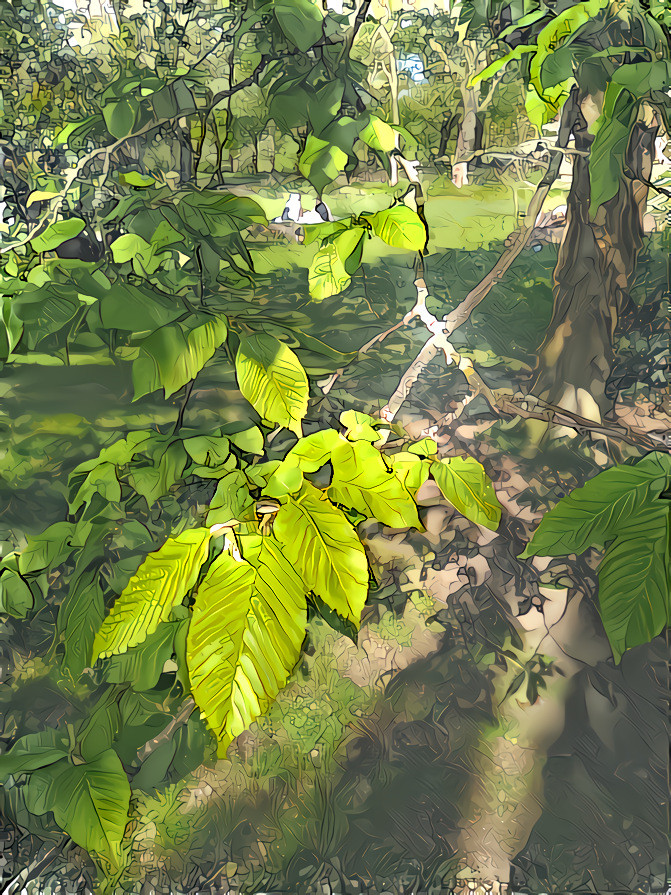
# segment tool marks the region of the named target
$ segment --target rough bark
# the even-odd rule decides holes
[[[619,317],[630,301],[630,291],[643,238],[643,217],[647,196],[646,182],[650,177],[656,129],[639,122],[633,128],[627,153],[625,167],[616,196],[598,210],[594,220],[590,219],[589,156],[574,156],[572,182],[567,204],[567,224],[554,275],[554,306],[552,318],[540,349],[536,376],[532,389],[533,394],[565,409],[597,422],[611,409],[606,394],[606,386],[613,360],[613,340]],[[594,137],[588,132],[585,104],[578,108],[573,128],[576,149],[589,152]]]
[[[453,166],[453,183],[458,187],[468,184],[468,160],[473,158],[474,153],[482,148],[483,126],[478,114],[478,107],[477,96],[474,89],[465,86],[462,90],[463,114],[459,124],[456,149]]]

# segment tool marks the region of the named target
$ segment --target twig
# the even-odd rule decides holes
[[[173,434],[176,434],[182,427],[187,406],[189,400],[195,384],[195,379],[193,379],[187,384],[185,392],[173,430]]]
[[[196,708],[195,702],[192,697],[188,697],[184,703],[180,711],[157,736],[150,740],[142,747],[138,750],[137,754],[138,760],[142,763],[157,749],[169,740],[174,730],[187,720]]]
[[[469,384],[474,387],[470,395],[465,398],[459,408],[454,412],[436,420],[435,427],[450,425],[459,417],[467,405],[478,395],[484,396],[494,411],[500,414],[538,420],[546,423],[573,429],[580,434],[592,434],[617,439],[647,450],[658,450],[669,447],[664,438],[650,433],[637,432],[618,425],[608,425],[593,421],[537,398],[532,395],[514,396],[493,392],[476,373],[469,378]]]
[[[449,342],[449,336],[468,320],[473,310],[489,293],[494,286],[500,281],[531,239],[537,217],[558,174],[562,156],[560,151],[551,150],[551,160],[545,175],[539,184],[529,204],[525,224],[522,228],[514,233],[511,243],[503,252],[494,266],[488,273],[455,309],[444,317],[440,332],[432,332],[415,358],[402,376],[394,392],[386,406],[381,411],[382,418],[389,422],[393,420],[420,375],[442,349],[448,354],[445,348],[446,344],[454,351]],[[568,139],[568,135],[562,133],[561,142]]]

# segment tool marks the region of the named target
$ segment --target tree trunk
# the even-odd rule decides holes
[[[554,274],[554,310],[545,338],[539,350],[537,373],[532,392],[538,397],[591,420],[599,421],[610,408],[606,387],[613,360],[613,339],[620,315],[630,301],[629,294],[643,237],[643,220],[651,171],[656,128],[637,122],[633,128],[626,156],[625,174],[621,177],[617,195],[598,210],[594,221],[590,220],[589,156],[575,155],[573,165],[573,176],[567,204],[567,224]],[[588,131],[592,97],[587,97],[577,110],[573,129],[576,150],[589,152],[594,138]]]
[[[464,111],[459,125],[456,150],[453,166],[453,182],[458,188],[468,184],[468,165],[475,152],[482,148],[483,126],[477,114],[478,110],[477,97],[474,89],[465,86],[462,90],[462,96]]]

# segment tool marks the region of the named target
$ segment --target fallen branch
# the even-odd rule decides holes
[[[477,395],[482,395],[497,413],[521,418],[538,420],[548,424],[574,429],[578,434],[600,436],[619,440],[647,450],[669,449],[669,443],[665,437],[650,433],[640,432],[614,424],[600,423],[588,419],[530,395],[513,395],[492,391],[476,373],[468,380],[472,388],[471,394],[464,398],[457,410],[436,420],[433,427],[436,431],[442,426],[452,425]]]

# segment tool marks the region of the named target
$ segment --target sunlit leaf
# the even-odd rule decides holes
[[[286,427],[300,436],[302,432],[301,423],[307,409],[309,386],[306,374],[296,355],[287,346],[270,335],[263,333],[242,338],[235,361],[236,373],[240,391],[264,420]]]
[[[168,621],[173,608],[180,603],[195,582],[206,556],[211,535],[209,529],[197,528],[168,539],[160,549],[149,554],[116,601],[111,611],[103,623],[94,641],[92,663],[99,658],[123,652],[143,642],[158,626],[161,621]]]
[[[202,714],[218,739],[220,756],[224,757],[230,741],[248,727],[253,720],[268,709],[298,662],[307,620],[307,609],[304,586],[289,563],[283,558],[276,544],[264,539],[252,565],[225,552],[216,559],[198,590],[187,639],[187,659],[193,696]]]
[[[343,513],[330,502],[327,497],[306,481],[298,497],[289,499],[279,510],[273,526],[274,535],[280,544],[282,551],[302,577],[307,587],[316,593],[335,611],[358,626],[368,590],[368,569],[366,557],[359,538]]]
[[[472,457],[456,457],[432,462],[430,472],[444,496],[469,520],[493,531],[497,530],[501,514],[501,507],[496,497],[493,486],[482,465]]]

